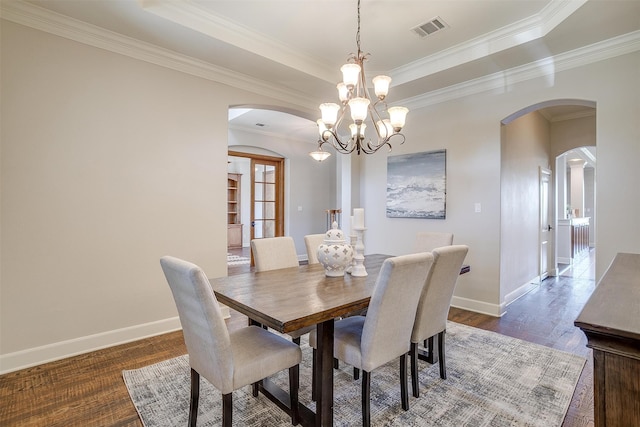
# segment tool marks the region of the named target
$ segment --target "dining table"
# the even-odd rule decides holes
[[[259,324],[284,334],[315,325],[317,333],[316,388],[316,408],[315,413],[300,402],[299,407],[300,418],[302,426],[333,426],[333,373],[334,321],[351,313],[363,311],[367,308],[382,264],[390,255],[372,254],[365,257],[364,264],[368,275],[357,277],[348,274],[338,277],[327,277],[321,264],[305,264],[295,267],[259,272],[251,272],[224,277],[208,279],[219,302],[245,315],[255,324]],[[267,379],[259,384],[260,391],[287,413],[291,411],[288,394]]]

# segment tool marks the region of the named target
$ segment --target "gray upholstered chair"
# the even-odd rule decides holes
[[[452,245],[454,237],[452,233],[442,232],[433,232],[428,231],[424,232],[418,232],[416,236],[414,247],[414,252],[430,252],[434,249],[439,247],[448,246]]]
[[[321,234],[313,234],[304,236],[305,244],[308,257],[308,264],[318,264],[319,262],[317,255],[317,251],[319,246],[324,243],[325,233]]]
[[[251,241],[251,248],[255,264],[256,271],[259,272],[299,266],[295,244],[292,238],[287,236],[273,238],[255,239]],[[300,345],[301,336],[316,328],[312,326],[293,331],[288,333],[296,344]],[[254,324],[253,320],[249,319],[250,324]]]
[[[412,388],[414,397],[419,397],[419,386],[417,364],[418,343],[423,342],[432,352],[434,336],[438,335],[438,350],[440,373],[441,379],[446,379],[445,350],[445,337],[448,314],[455,287],[460,271],[468,250],[467,245],[452,245],[434,249],[432,253],[434,258],[433,266],[430,272],[425,286],[419,301],[416,317],[411,336],[411,366]]]
[[[386,259],[377,278],[366,316],[353,316],[336,321],[334,329],[334,357],[362,370],[362,414],[364,426],[370,426],[370,372],[393,359],[400,358],[400,378],[402,406],[404,410],[409,410],[406,363],[410,344],[411,329],[415,319],[418,301],[433,263],[433,256],[430,252],[400,256]],[[309,343],[314,349],[314,377],[317,373],[315,367],[317,336],[314,330],[310,335]]]
[[[259,381],[285,369],[289,369],[290,397],[292,424],[298,425],[298,400],[299,366],[301,359],[301,350],[298,346],[283,338],[256,326],[250,326],[229,333],[222,315],[219,304],[203,271],[197,265],[172,257],[166,256],[161,258],[160,262],[176,303],[188,353],[191,370],[191,387],[189,417],[189,426],[195,427],[197,418],[200,380],[201,375],[222,393],[223,401],[223,426],[232,426],[232,391],[253,383],[253,394],[257,395]]]
[[[288,236],[276,237],[251,240],[251,249],[253,256],[256,271],[258,272],[286,268],[299,266],[295,244],[292,238]]]

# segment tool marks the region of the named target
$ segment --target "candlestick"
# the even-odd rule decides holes
[[[356,233],[356,239],[357,239],[355,247],[354,263],[352,264],[351,271],[351,275],[355,277],[363,277],[368,275],[364,265],[364,246],[363,239],[364,231],[367,229],[363,227],[355,227],[354,229]]]

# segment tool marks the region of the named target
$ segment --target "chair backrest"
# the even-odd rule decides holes
[[[439,248],[433,250],[434,263],[419,301],[411,338],[411,342],[418,343],[436,334],[445,330],[449,309],[457,280],[469,247],[465,245],[453,245]]]
[[[286,268],[290,267],[299,266],[295,244],[292,238],[288,236],[267,238],[259,239],[255,239],[251,241],[251,248],[255,265],[256,272]]]
[[[361,341],[362,369],[369,371],[409,351],[411,330],[415,319],[418,301],[433,263],[433,254],[424,252],[422,253],[405,255],[386,259],[382,266],[373,291],[363,328]]]
[[[229,332],[226,325],[218,302],[214,294],[210,284],[203,271],[196,265],[174,257],[166,256],[161,258],[160,263],[173,295],[177,307],[189,358],[189,365],[222,392],[233,390],[233,363]]]
[[[325,234],[312,234],[310,235],[305,235],[304,237],[306,249],[308,257],[308,264],[318,264],[319,262],[317,255],[317,251],[319,246],[324,243]]]
[[[414,252],[431,252],[433,249],[445,246],[450,246],[453,242],[453,234],[444,232],[417,232],[414,248]]]

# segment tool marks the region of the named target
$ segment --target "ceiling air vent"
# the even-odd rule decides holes
[[[411,31],[418,35],[418,36],[422,38],[431,35],[436,32],[444,29],[450,27],[438,16],[425,23],[419,25],[411,29]]]

